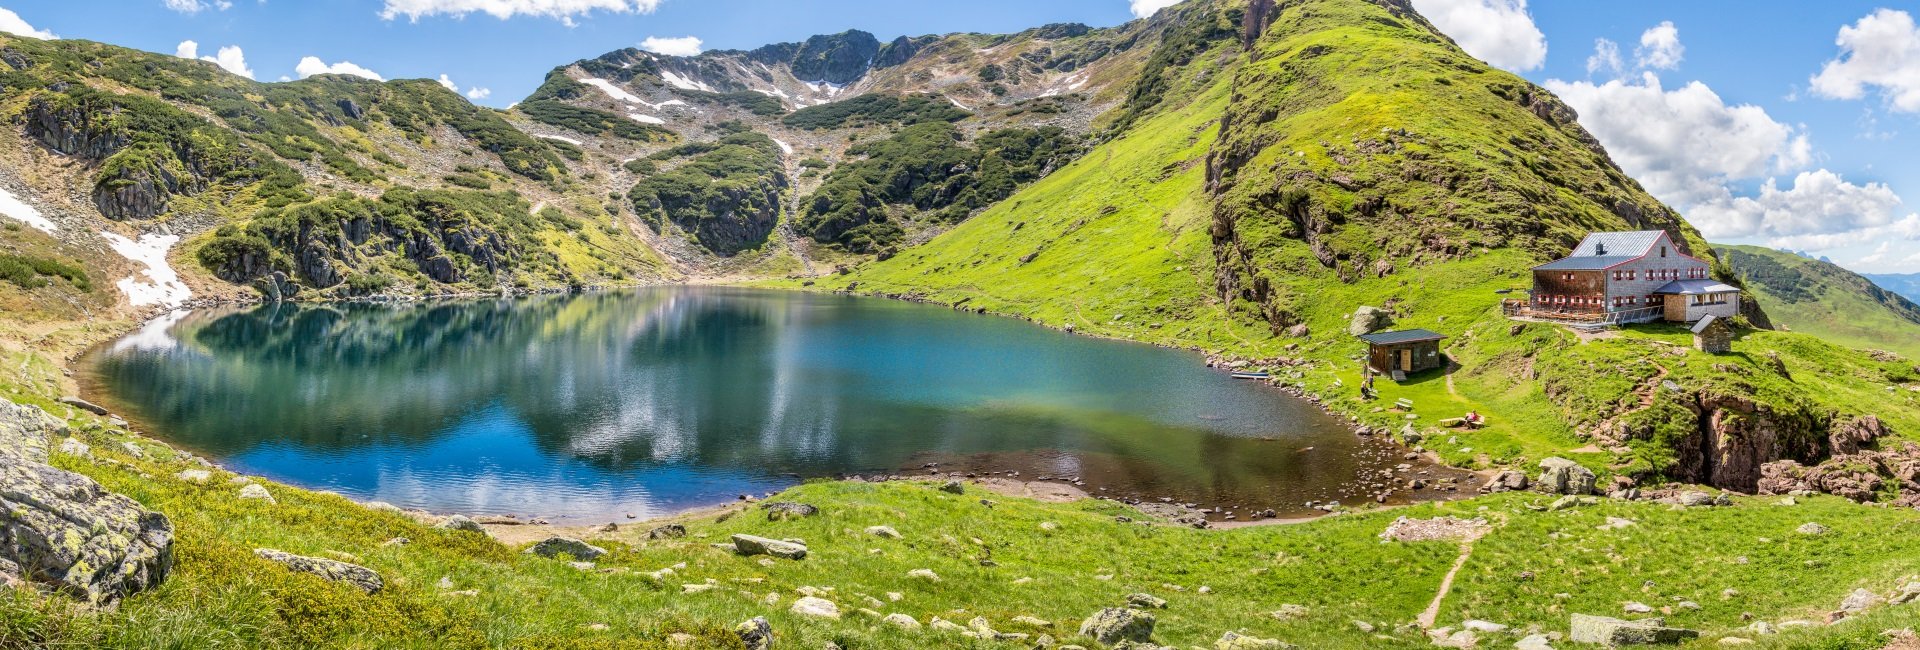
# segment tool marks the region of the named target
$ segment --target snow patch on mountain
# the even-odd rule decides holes
[[[787,155],[792,155],[794,151],[793,147],[785,141],[775,138],[773,140],[780,149]]]
[[[662,71],[662,79],[674,87],[684,90],[697,90],[701,91],[712,92],[712,88],[705,84],[689,78],[682,76],[671,71]]]
[[[632,119],[645,124],[663,125],[667,122],[664,119],[650,115],[638,113],[629,113],[628,116]]]
[[[191,292],[167,261],[168,252],[180,239],[178,235],[145,234],[134,240],[111,232],[101,231],[100,235],[106,240],[110,248],[127,259],[145,267],[142,271],[115,284],[134,306],[156,305],[177,306],[191,297]],[[139,279],[143,274],[147,280]]]
[[[57,229],[57,225],[42,215],[38,210],[22,201],[5,189],[0,189],[0,213],[10,218],[23,222],[32,227],[52,235]]]
[[[596,87],[614,99],[631,103],[645,103],[638,97],[606,80],[597,78],[587,78],[580,81]]]
[[[583,142],[579,140],[563,136],[553,135],[535,134],[535,137],[568,143],[577,146],[582,146]]]

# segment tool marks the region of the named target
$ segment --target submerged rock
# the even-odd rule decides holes
[[[111,605],[131,594],[160,585],[171,569],[173,532],[169,519],[124,496],[108,492],[89,477],[46,465],[51,436],[65,431],[65,425],[37,408],[0,399],[0,575],[45,585],[91,604]]]
[[[384,582],[376,572],[363,566],[335,560],[296,555],[278,550],[261,548],[254,551],[257,556],[283,565],[292,570],[312,574],[330,581],[346,583],[359,588],[368,593],[375,593],[384,588]]]

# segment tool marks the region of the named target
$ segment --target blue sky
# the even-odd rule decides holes
[[[1621,165],[1715,240],[1813,251],[1858,271],[1920,273],[1920,157],[1910,155],[1920,140],[1920,1],[1622,0],[1413,0],[1417,7],[1472,54],[1546,86],[1572,104]],[[1171,0],[977,0],[965,3],[827,0],[0,0],[0,30],[103,41],[163,53],[207,57],[266,82],[323,71],[375,74],[385,78],[441,78],[480,103],[504,107],[531,91],[552,66],[647,42],[671,52],[705,49],[744,48],[858,27],[881,37],[959,31],[1006,32],[1051,22],[1118,25]]]

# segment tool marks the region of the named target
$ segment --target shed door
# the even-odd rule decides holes
[[[1404,372],[1412,372],[1413,352],[1411,349],[1402,349],[1398,351],[1400,359],[1399,360],[1400,369]]]

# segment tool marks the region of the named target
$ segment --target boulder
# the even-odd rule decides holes
[[[90,604],[109,606],[134,593],[160,585],[171,569],[173,533],[169,519],[124,496],[107,491],[90,478],[46,465],[51,436],[65,431],[66,425],[37,408],[0,399],[0,582],[24,581],[42,584]]]
[[[747,556],[766,555],[795,560],[805,559],[807,548],[804,544],[782,540],[777,540],[745,534],[733,534],[731,539],[737,553]]]
[[[908,572],[908,577],[916,578],[926,580],[932,582],[940,582],[941,578],[936,573],[929,569],[915,569]]]
[[[1078,630],[1080,635],[1092,638],[1103,644],[1113,645],[1124,641],[1147,642],[1151,637],[1156,621],[1153,615],[1140,610],[1125,608],[1105,608],[1087,618]]]
[[[1808,522],[1796,528],[1795,532],[1806,535],[1820,535],[1829,531],[1829,528],[1816,522]]]
[[[1594,494],[1595,473],[1570,460],[1557,457],[1550,457],[1540,461],[1541,473],[1538,480],[1537,489],[1551,494],[1580,495]]]
[[[765,617],[754,617],[736,626],[734,632],[741,639],[748,650],[769,650],[772,646],[774,635],[771,625]]]
[[[772,502],[761,505],[762,509],[766,511],[768,521],[784,521],[810,517],[818,513],[818,509],[812,505],[790,502]]]
[[[1440,628],[1432,630],[1427,630],[1427,635],[1432,645],[1439,647],[1456,648],[1475,648],[1479,642],[1478,634],[1470,630],[1460,630],[1456,631],[1449,628]]]
[[[945,483],[939,488],[941,491],[953,494],[965,494],[965,489],[964,484],[960,481],[956,480],[952,480]]]
[[[866,534],[891,539],[899,539],[903,536],[896,530],[889,526],[870,526],[865,529]]]
[[[58,447],[58,452],[64,455],[73,456],[83,458],[91,458],[91,449],[89,445],[73,437],[67,437],[62,441]]]
[[[1356,336],[1367,334],[1392,325],[1393,321],[1389,314],[1380,308],[1369,306],[1361,306],[1355,312],[1351,318],[1349,326],[1349,334]]]
[[[656,527],[650,530],[646,536],[650,539],[671,539],[684,538],[687,534],[687,530],[682,524],[668,524]]]
[[[187,469],[176,473],[175,477],[185,482],[200,484],[207,483],[211,478],[211,474],[208,470],[198,469]]]
[[[886,623],[908,630],[916,630],[920,628],[921,624],[911,616],[905,614],[895,613],[886,616],[883,620]]]
[[[1684,507],[1697,507],[1710,506],[1714,504],[1714,500],[1712,496],[1704,492],[1698,491],[1686,491],[1679,494],[1674,498],[1676,503]]]
[[[301,556],[277,550],[261,548],[254,551],[257,556],[281,564],[292,570],[312,574],[330,581],[347,583],[371,594],[383,590],[384,584],[380,576],[372,570],[362,566],[330,559]]]
[[[60,403],[80,409],[96,415],[104,416],[109,415],[108,409],[75,396],[63,396],[56,400]]]
[[[1842,601],[1839,607],[1839,611],[1849,614],[1859,613],[1885,601],[1880,596],[1866,589],[1861,588],[1853,591]]]
[[[555,536],[543,540],[528,548],[526,552],[548,558],[552,558],[564,553],[577,560],[588,561],[593,561],[608,553],[605,549],[592,545],[578,539]]]
[[[1699,632],[1691,630],[1666,627],[1663,619],[1653,618],[1630,621],[1610,617],[1579,614],[1575,613],[1571,618],[1570,640],[1577,643],[1590,643],[1610,646],[1677,643],[1698,638]]]

